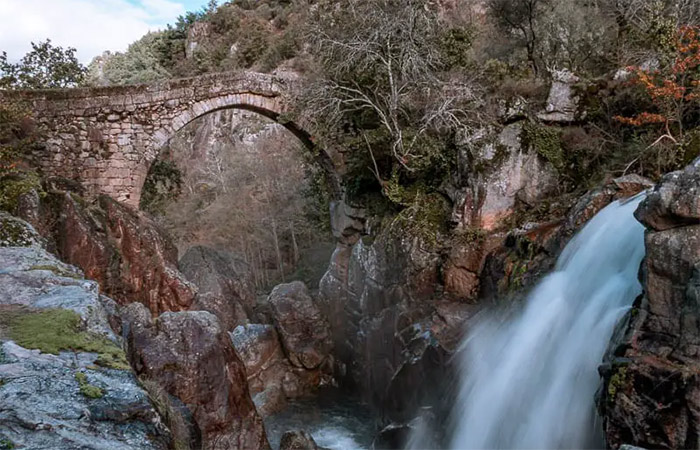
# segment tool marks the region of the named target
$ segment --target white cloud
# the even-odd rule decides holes
[[[162,28],[186,11],[182,2],[170,0],[138,0],[130,2],[126,0],[0,0],[0,50],[6,51],[10,60],[19,60],[30,48],[30,41],[38,42],[50,38],[55,45],[76,47],[78,56],[83,63],[87,63],[105,50],[122,51],[131,43],[149,31]]]

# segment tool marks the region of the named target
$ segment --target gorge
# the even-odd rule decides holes
[[[700,67],[700,3],[675,1],[463,0],[237,0],[215,2],[135,41],[126,50],[99,55],[85,68],[70,49],[43,41],[17,62],[0,53],[0,449],[278,449],[283,450],[544,448],[676,449],[700,447]]]

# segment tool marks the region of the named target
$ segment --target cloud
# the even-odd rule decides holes
[[[172,23],[180,15],[185,13],[185,7],[181,1],[173,0],[0,0],[0,51],[5,50],[12,61],[19,60],[30,48],[30,41],[38,42],[50,38],[55,45],[76,48],[79,59],[84,63],[88,63],[91,59],[106,50],[115,51],[124,51],[129,44],[148,32],[163,28],[168,22]]]

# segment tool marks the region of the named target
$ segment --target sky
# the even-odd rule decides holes
[[[10,61],[18,61],[30,48],[30,41],[38,42],[50,38],[53,44],[65,47],[74,47],[81,62],[86,64],[105,50],[122,51],[131,43],[149,31],[154,31],[174,22],[178,16],[188,11],[198,10],[207,4],[208,0],[0,0],[0,51],[6,51]]]

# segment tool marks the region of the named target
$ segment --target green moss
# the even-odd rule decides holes
[[[446,201],[438,194],[429,194],[425,195],[420,193],[416,195],[414,203],[409,207],[401,211],[389,224],[389,233],[398,238],[403,235],[417,236],[425,243],[434,248],[440,246],[440,239],[448,230],[449,208]]]
[[[75,378],[79,385],[80,392],[83,396],[94,399],[97,398],[102,398],[104,395],[104,391],[97,386],[93,385],[88,382],[86,374],[82,372],[78,372],[75,374]]]
[[[11,247],[29,247],[36,243],[37,238],[24,223],[12,217],[4,218],[0,217],[0,247],[4,246]]]
[[[96,364],[113,369],[129,369],[123,350],[111,341],[102,336],[87,332],[82,330],[82,322],[80,316],[73,311],[62,309],[49,309],[35,312],[23,312],[10,317],[8,325],[10,338],[23,347],[30,349],[38,349],[46,353],[57,354],[63,350],[71,350],[98,353]]]
[[[607,401],[611,403],[615,400],[617,394],[624,386],[627,382],[627,366],[620,366],[610,379],[608,383],[607,390],[608,396]]]
[[[556,128],[542,125],[533,122],[529,122],[523,126],[521,137],[522,144],[527,148],[534,151],[548,161],[558,170],[563,170],[566,165],[566,158],[562,147],[560,131]]]
[[[29,171],[5,176],[0,178],[0,209],[13,213],[17,210],[19,197],[33,190],[40,192],[41,190],[40,178],[35,172]]]
[[[16,448],[15,444],[9,439],[4,437],[0,437],[0,450],[12,450]]]
[[[60,277],[70,278],[77,279],[81,279],[81,277],[74,273],[64,268],[54,265],[36,265],[29,267],[29,271],[35,270],[46,271],[51,271],[56,275]]]

